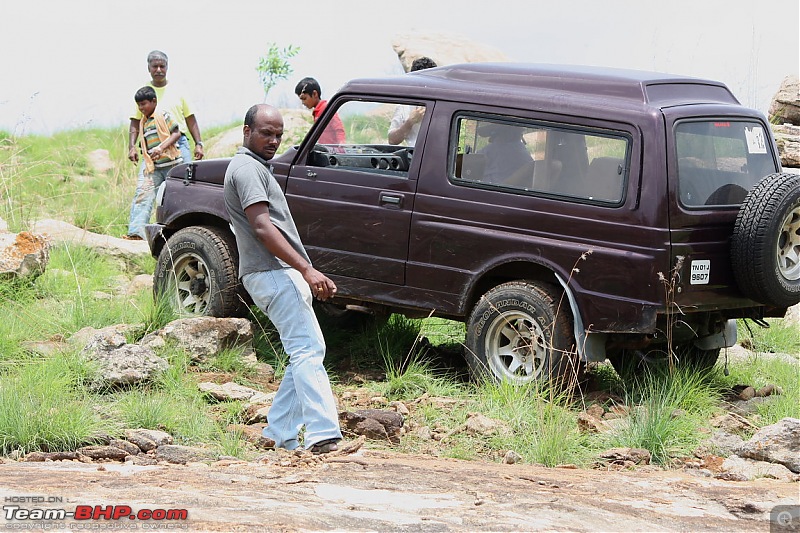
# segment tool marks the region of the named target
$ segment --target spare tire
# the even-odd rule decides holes
[[[776,173],[764,177],[747,195],[738,213],[732,238],[731,255],[733,271],[739,288],[746,297],[762,304],[778,307],[788,307],[800,303],[800,174]]]

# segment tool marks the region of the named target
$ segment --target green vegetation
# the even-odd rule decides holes
[[[289,61],[293,57],[299,53],[300,48],[292,45],[283,48],[279,48],[275,42],[270,44],[266,55],[259,58],[259,62],[256,68],[265,94],[265,99],[272,88],[276,85],[279,80],[286,79],[294,71]]]
[[[746,360],[730,360],[728,376],[723,373],[724,358],[707,376],[680,371],[646,376],[624,385],[607,364],[589,370],[596,388],[631,412],[603,434],[579,431],[578,415],[592,403],[580,393],[568,394],[536,386],[522,387],[468,380],[460,352],[465,333],[464,324],[438,318],[410,319],[395,315],[355,321],[347,330],[321,318],[329,351],[326,363],[342,407],[353,410],[368,407],[388,408],[389,402],[402,402],[409,410],[405,434],[395,449],[439,456],[498,461],[511,450],[530,463],[592,465],[600,451],[612,446],[643,447],[651,451],[655,462],[668,466],[678,458],[690,455],[710,429],[709,418],[721,412],[720,401],[737,385],[778,386],[782,393],[770,397],[749,420],[756,427],[773,423],[786,416],[800,417],[800,392],[797,355],[800,351],[800,331],[773,319],[771,329],[739,327],[740,340],[756,354]],[[129,279],[136,274],[152,274],[155,262],[149,257],[123,262],[79,245],[55,245],[46,272],[34,280],[0,279],[0,398],[0,454],[69,450],[95,442],[98,434],[121,435],[125,429],[141,427],[168,430],[178,443],[206,446],[221,454],[250,458],[257,453],[240,433],[227,428],[245,421],[245,406],[240,402],[217,402],[198,391],[197,382],[215,377],[258,388],[271,387],[243,359],[239,350],[228,350],[197,366],[179,346],[167,346],[157,351],[170,365],[150,384],[99,391],[93,386],[96,370],[69,339],[81,328],[128,324],[127,342],[135,342],[176,318],[145,289],[128,294]],[[27,223],[47,216],[83,225],[94,231],[115,234],[123,232],[136,167],[126,160],[124,130],[117,132],[90,130],[59,134],[50,139],[34,137],[15,139],[0,134],[0,215],[14,232],[27,229]],[[288,362],[273,327],[261,312],[252,310],[257,358],[273,366],[279,380]],[[107,148],[117,168],[101,175],[90,172],[84,155],[96,148]],[[384,117],[346,118],[348,134],[356,137],[374,130],[385,131]],[[487,417],[494,425],[482,432],[469,429],[477,417]],[[767,356],[770,352],[792,354],[787,361]],[[389,446],[371,440],[369,447]],[[608,399],[606,409],[616,405]]]

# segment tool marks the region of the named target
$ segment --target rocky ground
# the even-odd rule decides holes
[[[745,482],[732,482],[692,475],[686,472],[639,469],[635,471],[603,471],[482,463],[361,450],[316,461],[276,451],[264,462],[219,461],[210,465],[203,464],[138,466],[130,464],[86,464],[70,462],[0,464],[0,494],[6,507],[75,510],[77,506],[129,506],[132,510],[187,509],[186,521],[138,521],[134,520],[60,521],[64,528],[170,528],[197,531],[611,531],[793,531],[770,523],[783,510],[798,512],[798,484],[765,479]],[[6,510],[5,528],[25,529],[38,521],[10,521]]]

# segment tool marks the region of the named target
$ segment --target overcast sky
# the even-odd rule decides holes
[[[402,69],[390,42],[398,32],[448,32],[498,48],[514,61],[607,66],[682,74],[724,81],[743,104],[765,111],[784,77],[800,71],[799,0],[460,0],[454,3],[431,0],[405,0],[398,2],[347,0],[280,2],[273,0],[172,0],[160,3],[111,0],[29,0],[22,2],[3,1],[0,11],[0,129],[17,134],[33,133],[50,134],[57,130],[86,126],[124,126],[134,106],[132,94],[149,80],[145,58],[151,49],[161,49],[170,56],[168,79],[187,88],[201,127],[240,120],[248,106],[264,100],[255,67],[270,43],[300,46],[300,54],[292,60],[294,74],[270,93],[271,104],[300,107],[291,89],[300,78],[310,75],[320,80],[326,98],[350,78],[401,73]]]

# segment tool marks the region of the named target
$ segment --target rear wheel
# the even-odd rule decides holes
[[[237,273],[238,256],[234,237],[229,233],[214,227],[204,226],[194,226],[180,230],[170,237],[159,255],[155,273],[154,290],[156,298],[163,299],[176,314],[186,316],[213,316],[218,317],[243,316],[247,308],[241,295],[243,291],[239,283]]]
[[[772,174],[763,178],[747,195],[737,217],[731,244],[731,259],[737,283],[744,295],[757,302],[778,307],[789,307],[800,302],[800,174]]]
[[[628,349],[618,350],[613,353],[608,354],[609,361],[623,380],[640,377],[649,372],[654,372],[664,368],[669,368],[671,356],[667,350],[657,348],[648,350],[638,350]],[[698,348],[691,342],[675,346],[672,351],[672,362],[675,368],[682,368],[691,369],[701,372],[705,372],[711,369],[719,357],[720,349],[703,350]]]
[[[547,382],[560,387],[576,384],[580,374],[575,349],[572,316],[562,292],[554,285],[539,282],[515,281],[502,284],[484,294],[474,308],[468,320],[465,355],[473,376],[480,378],[488,376],[497,382],[507,381],[517,385],[523,385],[534,381]]]

